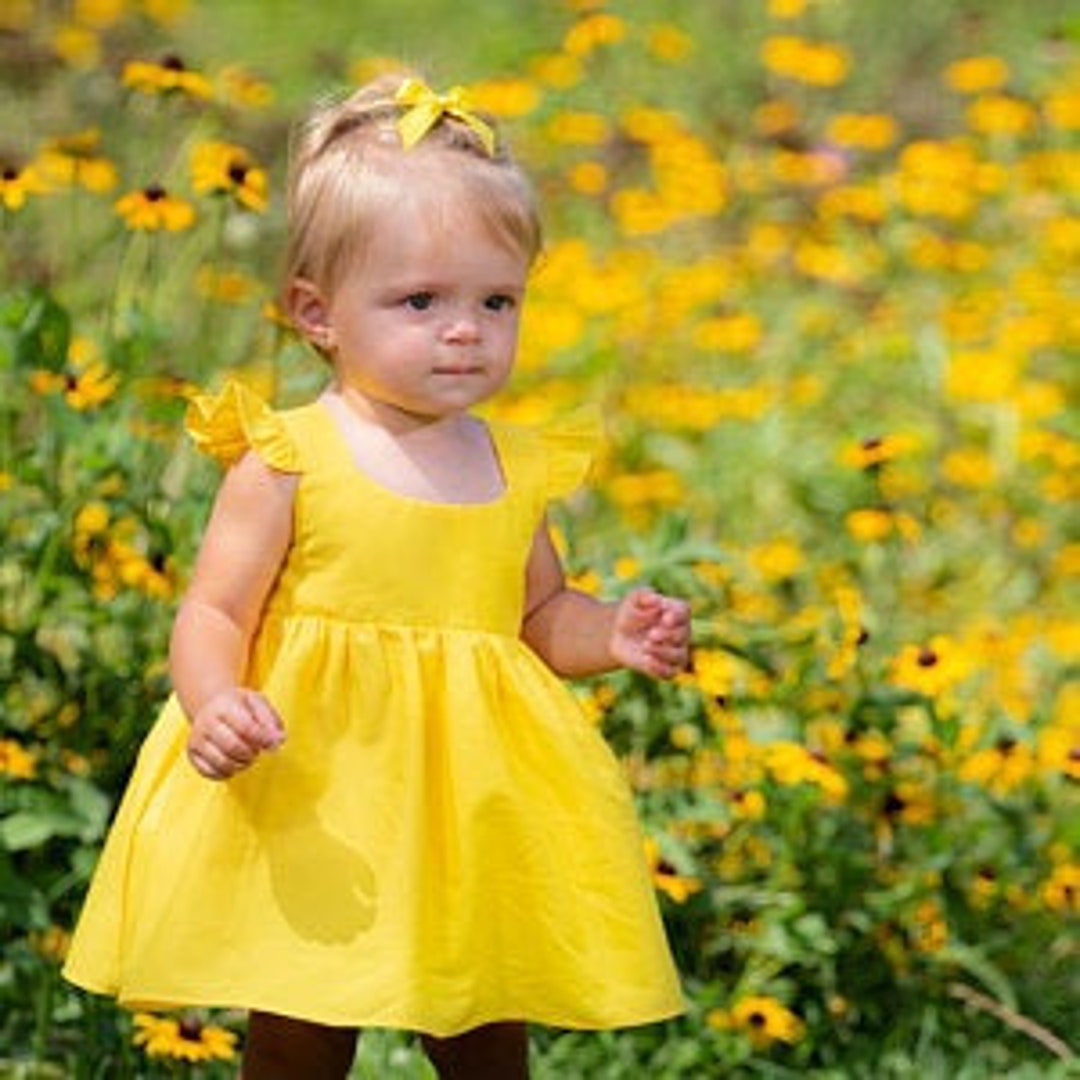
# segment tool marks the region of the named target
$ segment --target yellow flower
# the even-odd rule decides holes
[[[1008,80],[1010,72],[1008,65],[1001,58],[994,56],[982,56],[962,59],[954,62],[947,67],[945,73],[945,81],[952,89],[965,94],[975,94],[1000,88]]]
[[[730,793],[727,800],[733,815],[740,820],[760,820],[765,816],[767,805],[764,795],[760,791],[739,789]]]
[[[984,451],[974,448],[965,448],[951,451],[946,455],[942,463],[942,471],[946,478],[956,485],[976,489],[983,489],[993,485],[997,478],[997,471],[994,462]]]
[[[193,206],[184,200],[170,195],[161,185],[153,184],[141,190],[129,192],[114,203],[117,214],[123,218],[129,229],[136,231],[181,231],[190,227],[196,218]]]
[[[572,56],[585,57],[599,47],[619,43],[626,35],[627,29],[625,23],[620,17],[601,11],[583,17],[573,25],[565,35],[562,45],[563,51]]]
[[[38,158],[38,166],[44,181],[63,185],[80,186],[93,193],[101,194],[112,190],[118,182],[118,175],[114,164],[98,152],[101,138],[100,129],[90,128],[72,135],[60,137],[47,143]]]
[[[179,1020],[146,1013],[137,1013],[134,1018],[135,1030],[133,1043],[143,1048],[148,1057],[193,1062],[235,1060],[236,1033],[220,1027],[204,1024],[192,1017]]]
[[[794,130],[799,124],[799,114],[795,106],[789,101],[777,99],[764,102],[755,109],[753,115],[753,126],[758,133],[771,138]]]
[[[569,183],[574,190],[585,195],[595,196],[603,193],[607,189],[609,179],[607,170],[601,163],[588,161],[579,163],[572,167],[568,174]]]
[[[98,33],[85,27],[72,24],[61,24],[52,33],[52,47],[58,57],[71,67],[87,69],[97,66],[101,59],[101,40]]]
[[[543,94],[541,89],[532,81],[520,78],[504,78],[490,80],[471,84],[468,89],[470,102],[478,111],[485,112],[501,118],[515,118],[525,116],[537,109],[542,102]]]
[[[807,0],[768,0],[768,14],[770,18],[781,20],[789,20],[797,18],[804,13],[807,5]]]
[[[671,23],[664,23],[651,26],[647,32],[646,43],[649,51],[660,59],[674,64],[683,60],[693,51],[694,45],[693,39],[683,30]]]
[[[971,674],[972,664],[969,656],[954,640],[944,635],[935,635],[924,645],[907,644],[891,662],[889,680],[891,684],[920,693],[928,697],[937,697],[964,681]]]
[[[1067,914],[1080,914],[1080,864],[1072,863],[1064,863],[1055,867],[1050,876],[1043,884],[1040,891],[1043,900],[1047,907],[1054,911]]]
[[[537,57],[531,62],[530,69],[536,80],[545,85],[557,89],[568,89],[578,84],[584,76],[583,66],[579,58],[563,53],[554,53]]]
[[[646,856],[655,886],[677,904],[685,903],[688,898],[702,889],[702,883],[698,878],[679,874],[676,868],[662,856],[657,841],[647,836],[644,841]]]
[[[793,541],[781,539],[753,548],[748,554],[749,562],[758,573],[768,581],[781,581],[792,578],[804,564],[805,559],[801,548]]]
[[[934,899],[926,899],[918,905],[912,915],[913,922],[912,933],[913,944],[918,951],[926,953],[939,952],[948,942],[948,927],[944,917],[940,903]]]
[[[105,29],[115,24],[122,16],[125,5],[125,0],[75,0],[73,7],[73,17],[76,22],[84,26],[99,30]]]
[[[1010,400],[1020,375],[1020,363],[1014,356],[998,349],[956,351],[949,357],[945,388],[949,397],[959,401],[990,403]]]
[[[228,304],[239,305],[248,302],[257,292],[258,284],[255,280],[239,272],[223,270],[210,265],[202,265],[196,273],[196,287],[201,296]]]
[[[141,6],[146,15],[151,19],[165,26],[170,27],[180,22],[187,13],[190,6],[190,0],[141,0]]]
[[[805,1029],[803,1021],[774,998],[763,996],[751,996],[741,999],[730,1011],[720,1009],[712,1010],[706,1017],[708,1025],[719,1030],[735,1030],[746,1034],[757,1048],[764,1048],[775,1042],[796,1043],[803,1037]]]
[[[200,194],[231,195],[241,206],[260,213],[266,209],[268,185],[266,173],[256,165],[247,150],[233,144],[216,141],[209,141],[196,146],[192,154],[192,181],[195,191]]]
[[[41,194],[48,190],[33,166],[18,167],[12,164],[0,164],[0,202],[7,210],[14,211],[21,209],[26,203],[28,196]]]
[[[868,470],[877,468],[897,458],[911,453],[918,445],[917,437],[909,433],[900,433],[867,437],[859,442],[846,445],[839,454],[842,463],[850,467]]]
[[[845,80],[850,69],[850,56],[841,46],[825,43],[817,43],[792,35],[768,37],[761,48],[761,58],[766,67],[774,74],[812,86],[825,87],[836,86]]]
[[[36,757],[33,752],[26,750],[20,743],[10,739],[0,739],[0,774],[19,780],[26,780],[33,779],[36,774]]]
[[[545,128],[548,137],[555,142],[573,145],[597,145],[606,141],[610,135],[610,122],[604,115],[592,112],[566,111],[557,114],[548,122]]]
[[[893,513],[886,508],[862,508],[850,512],[845,519],[845,526],[852,537],[860,542],[872,542],[881,540],[887,537],[893,532],[895,525]]]
[[[973,130],[982,134],[1016,136],[1024,135],[1035,127],[1037,116],[1035,110],[1023,101],[1003,95],[987,95],[979,97],[968,106],[966,115],[968,124]]]
[[[805,746],[789,741],[781,740],[768,745],[765,750],[765,764],[775,781],[784,786],[797,786],[803,783],[810,783],[821,789],[831,802],[841,802],[848,794],[848,784],[842,774],[829,764],[822,754],[809,751]]]
[[[738,313],[725,316],[718,316],[701,322],[694,328],[692,337],[695,347],[705,351],[718,351],[739,354],[751,352],[759,346],[763,337],[763,328],[758,318],[752,314]]]
[[[993,746],[975,752],[960,765],[957,774],[961,780],[980,783],[997,795],[1004,795],[1032,776],[1035,768],[1035,758],[1029,746],[1007,736],[1003,736],[997,740]]]
[[[897,125],[892,117],[880,114],[865,114],[843,113],[833,118],[828,125],[827,134],[829,140],[843,147],[873,151],[885,149],[894,143],[897,137]]]
[[[1047,124],[1051,127],[1063,130],[1074,131],[1080,129],[1080,89],[1067,89],[1053,92],[1047,96],[1043,103],[1043,110]]]
[[[223,100],[231,104],[256,109],[266,108],[274,99],[274,92],[269,83],[254,74],[244,66],[237,64],[225,66],[217,75]]]
[[[189,69],[178,56],[168,55],[159,61],[132,60],[126,63],[121,74],[122,84],[141,93],[154,94],[183,93],[194,99],[207,100],[213,97],[213,87],[206,77]]]

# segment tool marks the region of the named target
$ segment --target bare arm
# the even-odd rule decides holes
[[[291,541],[293,499],[298,478],[272,470],[255,453],[248,453],[227,473],[216,500],[199,553],[192,582],[177,614],[170,643],[170,672],[179,701],[193,726],[188,752],[200,773],[220,779],[249,764],[257,753],[279,743],[282,735],[280,720],[262,696],[239,685],[246,667],[250,643],[267,597]]]
[[[636,589],[619,602],[603,602],[566,585],[564,573],[545,523],[535,535],[526,575],[526,612],[522,627],[522,639],[560,676],[574,678],[627,666],[658,678],[670,678],[686,667],[689,653],[689,609],[685,602],[665,597],[648,589]]]

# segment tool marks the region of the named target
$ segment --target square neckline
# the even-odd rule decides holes
[[[328,419],[328,427],[332,428],[332,441],[337,444],[335,452],[343,459],[343,463],[367,487],[376,493],[392,500],[423,507],[429,507],[441,510],[478,510],[495,508],[507,502],[513,489],[511,475],[506,463],[506,448],[502,440],[499,425],[473,416],[482,427],[487,438],[494,462],[502,480],[502,488],[494,497],[485,500],[456,502],[430,499],[399,491],[377,480],[364,470],[357,461],[341,423],[321,394],[313,403]]]

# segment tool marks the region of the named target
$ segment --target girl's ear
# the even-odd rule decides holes
[[[334,334],[329,315],[329,307],[323,293],[315,284],[304,278],[294,278],[288,285],[285,296],[285,301],[288,312],[295,326],[314,346],[322,351],[331,351],[334,345]]]

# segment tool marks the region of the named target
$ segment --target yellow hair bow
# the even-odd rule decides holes
[[[469,110],[464,87],[455,86],[445,94],[437,94],[421,80],[409,79],[400,87],[395,96],[396,104],[408,107],[397,121],[397,127],[404,149],[408,150],[420,142],[445,114],[467,125],[480,139],[488,156],[495,156],[495,133],[486,122]]]

